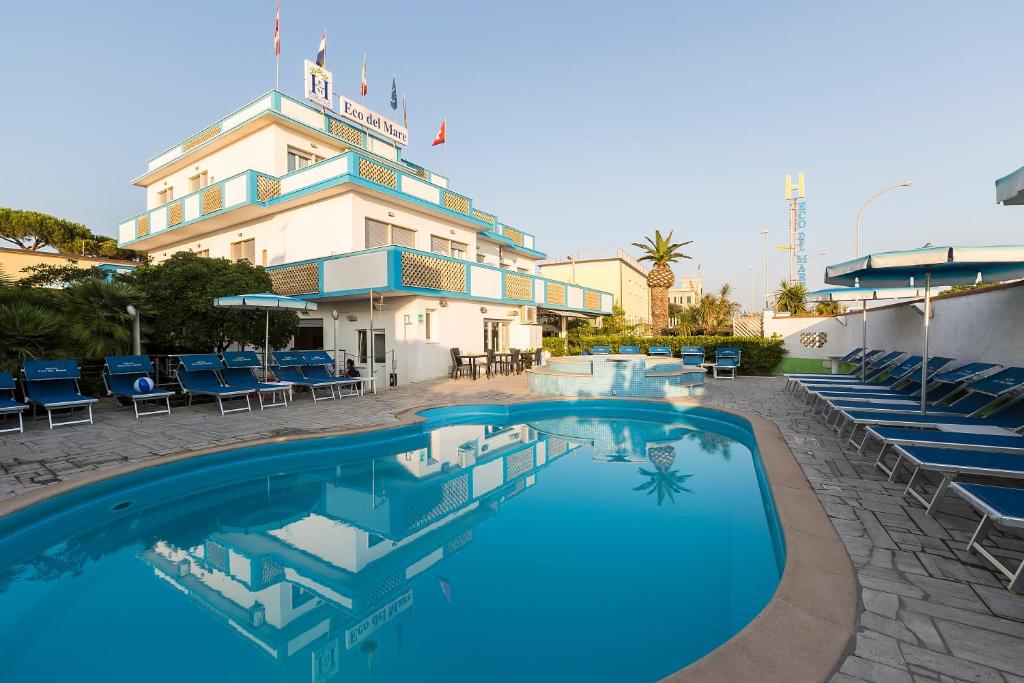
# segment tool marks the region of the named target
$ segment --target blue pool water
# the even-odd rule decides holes
[[[741,419],[715,411],[642,402],[540,402],[509,407],[471,406],[424,411],[425,423],[357,435],[280,443],[189,459],[91,485],[0,519],[0,679],[14,681],[321,682],[380,681],[650,681],[680,669],[726,641],[757,615],[775,591],[784,563],[783,542],[751,433]]]

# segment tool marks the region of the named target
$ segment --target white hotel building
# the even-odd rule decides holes
[[[215,258],[244,259],[268,268],[276,292],[316,301],[319,310],[303,318],[295,347],[335,349],[333,312],[337,312],[337,346],[366,371],[371,340],[374,348],[375,371],[383,376],[396,371],[400,384],[446,375],[450,366],[450,349],[457,346],[463,353],[539,347],[542,339],[536,313],[600,315],[611,312],[612,294],[535,275],[535,263],[546,255],[536,249],[535,236],[505,224],[495,215],[476,207],[474,200],[449,189],[449,179],[403,159],[401,148],[383,137],[273,90],[149,161],[146,172],[133,181],[146,191],[146,211],[119,223],[119,246],[145,252],[158,262],[181,250]],[[377,303],[370,326],[371,291]]]

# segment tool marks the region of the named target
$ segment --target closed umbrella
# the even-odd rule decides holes
[[[214,300],[214,306],[247,310],[266,310],[265,330],[264,361],[264,377],[268,377],[269,341],[269,315],[272,310],[280,310],[312,311],[317,309],[317,304],[301,299],[269,293],[257,293],[220,297]]]
[[[875,253],[827,267],[825,278],[826,284],[863,287],[924,286],[924,321],[921,375],[921,411],[926,413],[929,332],[931,309],[931,287],[943,285],[959,285],[1001,281],[1024,278],[1024,245],[971,247],[945,246],[926,246],[918,249]]]
[[[906,298],[915,298],[923,296],[923,289],[908,287],[876,288],[852,287],[839,287],[818,290],[805,294],[804,301],[812,303],[840,301],[860,301],[862,313],[862,341],[861,364],[861,378],[864,382],[866,375],[867,334],[867,301]]]

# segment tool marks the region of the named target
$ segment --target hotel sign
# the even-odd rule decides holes
[[[372,614],[351,627],[345,630],[345,649],[350,649],[359,643],[379,628],[390,621],[396,616],[410,607],[413,602],[413,591],[409,590],[377,610]]]
[[[332,109],[332,74],[324,68],[309,60],[305,60],[304,67],[304,86],[305,98],[326,109]]]
[[[362,105],[343,96],[339,95],[339,103],[338,114],[347,119],[371,131],[389,139],[400,145],[408,145],[408,130],[387,118],[367,108]]]

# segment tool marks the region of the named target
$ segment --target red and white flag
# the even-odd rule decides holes
[[[280,34],[279,30],[280,20],[280,3],[279,0],[276,4],[275,29],[274,32],[274,47],[276,56],[280,56]]]
[[[364,98],[367,94],[368,90],[366,75],[366,66],[367,60],[366,53],[364,53],[363,58],[361,72],[361,94]]]
[[[445,144],[446,140],[446,119],[447,118],[443,119],[439,130],[433,141],[432,146],[436,146],[438,145]]]

